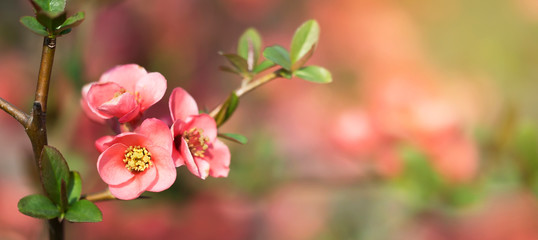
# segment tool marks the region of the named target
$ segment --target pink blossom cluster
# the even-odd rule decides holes
[[[404,169],[404,162],[397,150],[400,146],[407,144],[418,149],[428,157],[433,167],[446,180],[456,183],[470,182],[476,176],[478,165],[478,150],[476,145],[465,131],[465,121],[454,105],[444,98],[440,93],[434,94],[435,87],[427,88],[417,84],[410,84],[410,80],[386,80],[381,83],[370,88],[366,99],[367,103],[366,107],[344,111],[337,116],[334,132],[339,134],[332,134],[333,143],[342,151],[363,159],[373,159],[373,167],[382,175],[390,177],[399,175]]]
[[[81,104],[87,115],[92,119],[101,123],[108,123],[115,127],[117,135],[100,137],[95,143],[97,149],[101,153],[97,162],[97,168],[100,176],[109,186],[110,192],[119,199],[128,200],[137,198],[145,191],[160,192],[169,188],[176,181],[176,167],[186,165],[190,172],[203,179],[209,176],[216,177],[227,177],[229,171],[230,157],[230,152],[227,146],[217,139],[217,126],[215,120],[207,114],[199,112],[196,102],[184,89],[178,87],[173,90],[169,100],[169,106],[173,125],[169,126],[161,120],[154,118],[144,118],[144,112],[150,107],[162,99],[166,91],[167,83],[165,78],[160,73],[152,72],[148,73],[144,68],[134,64],[116,66],[102,75],[98,82],[88,84],[83,88]]]

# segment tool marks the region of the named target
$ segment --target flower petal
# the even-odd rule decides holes
[[[153,146],[149,149],[152,155],[152,160],[157,172],[157,180],[150,185],[147,189],[147,191],[158,192],[164,191],[170,187],[175,181],[177,173],[174,163],[170,155],[170,151],[161,147]]]
[[[231,155],[229,149],[224,143],[219,140],[216,140],[211,151],[208,156],[208,161],[210,162],[211,168],[209,174],[213,177],[228,177]]]
[[[131,180],[121,184],[117,185],[109,185],[109,190],[116,198],[124,200],[130,200],[134,199],[138,197],[151,185],[156,181],[156,176],[157,172],[155,167],[151,167],[142,172],[134,174],[135,175]]]
[[[114,139],[114,137],[112,136],[103,136],[95,141],[95,146],[99,152],[103,152],[104,151],[109,147],[112,145],[110,144]]]
[[[124,154],[127,147],[126,145],[119,143],[113,145],[107,149],[99,156],[97,164],[97,168],[100,176],[105,183],[112,185],[116,185],[124,183],[135,176],[129,171],[125,167],[125,163],[123,163]]]
[[[139,79],[135,87],[135,94],[138,94],[140,107],[140,111],[143,112],[150,107],[162,99],[166,91],[167,86],[167,82],[163,75],[156,72],[152,72]]]
[[[201,158],[195,157],[194,160],[199,170],[199,177],[202,179],[206,179],[209,174],[210,170],[211,167],[209,162],[204,158]]]
[[[185,164],[182,157],[180,151],[178,149],[174,148],[172,151],[172,157],[175,167],[179,167]]]
[[[124,123],[129,122],[136,119],[140,116],[140,105],[137,104],[132,110],[124,115],[120,118],[117,120],[121,123]]]
[[[134,96],[130,93],[126,92],[103,103],[97,108],[100,112],[116,117],[121,118],[125,115],[132,112],[138,105]]]
[[[193,128],[199,128],[203,129],[204,133],[203,131],[204,136],[208,137],[211,143],[215,141],[217,136],[217,126],[215,120],[207,114],[201,114],[196,116],[192,116],[187,119],[187,123],[185,127],[184,128],[185,130],[189,130]]]
[[[114,137],[114,139],[108,143],[106,144],[112,145],[116,143],[121,143],[127,146],[139,146],[143,147],[152,145],[151,141],[145,136],[137,133],[130,132],[126,132],[118,135]]]
[[[94,110],[91,109],[88,102],[87,95],[89,90],[93,84],[94,83],[89,83],[91,84],[87,84],[82,88],[82,92],[81,105],[83,110],[88,118],[99,123],[103,124],[105,123],[105,119],[108,119],[108,116],[104,116],[94,109]]]
[[[171,113],[172,121],[180,120],[185,121],[188,116],[195,115],[199,114],[197,105],[193,97],[180,87],[176,87],[171,94],[169,101],[169,108]]]
[[[170,155],[172,150],[173,145],[173,141],[172,134],[170,130],[166,124],[162,121],[158,119],[154,118],[150,118],[143,121],[141,125],[136,129],[135,128],[135,133],[138,133],[144,135],[149,138],[153,145],[159,146],[165,149]]]
[[[130,92],[134,93],[136,89],[135,86],[138,80],[142,78],[147,75],[147,71],[142,67],[136,64],[129,64],[125,65],[120,65],[113,68],[104,73],[101,77],[99,81],[100,83],[107,82],[112,82],[116,83]]]
[[[115,83],[94,83],[89,88],[85,98],[88,104],[89,109],[94,113],[100,117],[106,119],[112,118],[114,115],[103,112],[98,109],[102,104],[114,98],[115,94],[122,91],[122,87]]]
[[[182,161],[187,167],[191,173],[198,177],[201,177],[201,174],[196,163],[195,162],[186,142],[183,138],[181,138],[180,153],[182,160]]]
[[[182,139],[182,134],[184,130],[183,128],[185,124],[182,120],[177,120],[172,124],[171,128],[173,139],[173,144],[172,157],[174,161],[176,167],[177,167],[181,166],[186,164],[185,163],[182,156],[181,155],[181,148],[183,137]]]

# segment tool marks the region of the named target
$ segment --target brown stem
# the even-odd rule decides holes
[[[34,103],[28,123],[25,129],[31,141],[35,160],[38,169],[40,169],[40,162],[39,160],[44,146],[47,145],[46,120],[46,110],[48,93],[53,62],[56,45],[56,39],[54,38],[45,37],[43,43],[42,55]],[[49,236],[51,240],[60,240],[64,239],[64,235],[63,222],[56,218],[48,220],[49,226]]]
[[[0,98],[0,108],[13,117],[22,125],[26,128],[28,125],[28,119],[29,119],[28,115],[17,108],[11,104],[6,100],[2,98]]]
[[[46,122],[46,112],[43,111],[41,103],[36,101],[34,103],[28,125],[26,129],[27,134],[31,141],[35,160],[37,166],[39,169],[39,161],[42,150],[45,145],[47,145]]]
[[[64,239],[63,226],[63,221],[60,222],[58,218],[54,219],[52,219],[48,220],[49,226],[49,239],[53,240],[62,240]]]
[[[247,93],[268,82],[281,76],[280,75],[279,72],[283,70],[281,69],[280,69],[276,71],[259,78],[253,80],[247,84],[243,85],[239,88],[234,91],[238,98]],[[210,114],[211,117],[215,118],[219,112],[222,108],[224,103],[222,103],[213,110]]]
[[[35,98],[35,101],[39,102],[42,106],[43,112],[46,112],[47,106],[47,100],[49,87],[50,79],[56,46],[56,38],[45,37],[43,43],[41,63],[38,77],[38,81]]]
[[[116,198],[110,193],[109,189],[105,189],[107,190],[100,192],[86,195],[81,198],[94,202],[110,200],[115,200]]]

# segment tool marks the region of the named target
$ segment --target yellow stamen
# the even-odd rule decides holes
[[[203,129],[196,128],[192,128],[189,130],[184,132],[183,134],[183,138],[184,138],[191,153],[194,157],[201,157],[201,158],[205,157],[205,153],[209,146],[208,145],[209,139],[208,137],[203,135]]]
[[[129,146],[129,147],[125,152],[123,162],[127,164],[125,166],[129,171],[134,172],[142,172],[149,168],[149,167],[153,165],[151,159],[151,154],[145,147],[135,146]]]

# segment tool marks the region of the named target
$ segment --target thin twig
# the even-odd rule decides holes
[[[116,198],[110,193],[109,189],[105,189],[107,190],[101,192],[89,194],[81,198],[94,202],[110,200],[115,200]]]
[[[29,116],[25,113],[17,108],[11,104],[6,100],[2,98],[0,98],[0,108],[13,117],[25,128],[28,126],[28,122]]]
[[[239,88],[234,91],[234,92],[238,98],[245,94],[270,81],[279,77],[281,77],[280,76],[279,72],[283,70],[281,69],[278,70],[273,72],[262,77],[253,80],[247,84],[243,85]],[[224,103],[222,103],[213,110],[211,112],[209,115],[214,118],[216,117],[219,112],[222,108]]]

